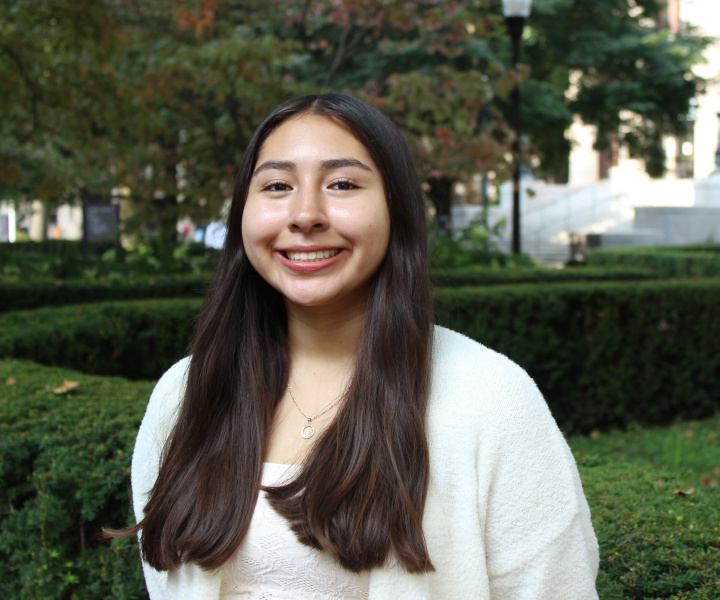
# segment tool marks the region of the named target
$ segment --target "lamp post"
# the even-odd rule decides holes
[[[521,132],[521,119],[520,92],[518,83],[512,93],[512,124],[515,134],[515,139],[513,143],[514,164],[513,181],[512,234],[512,253],[521,253],[520,192],[521,146],[520,140]],[[507,28],[512,44],[512,61],[513,69],[516,69],[520,58],[520,42],[526,18],[530,15],[532,0],[503,0],[503,13],[505,17]]]

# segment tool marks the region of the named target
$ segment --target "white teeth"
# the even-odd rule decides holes
[[[320,260],[331,258],[339,253],[339,249],[334,249],[332,250],[328,250],[308,252],[286,252],[287,257],[291,260],[296,261],[301,261],[314,262]]]

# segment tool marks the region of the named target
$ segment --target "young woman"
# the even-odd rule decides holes
[[[598,548],[574,460],[540,393],[524,371],[504,357],[459,334],[434,326],[428,273],[425,203],[405,140],[383,113],[347,95],[334,93],[291,100],[274,110],[257,130],[238,169],[225,246],[192,344],[192,356],[173,366],[156,385],[139,432],[132,467],[133,495],[146,581],[152,599],[450,599],[595,599]]]

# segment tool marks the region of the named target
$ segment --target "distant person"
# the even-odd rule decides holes
[[[522,369],[503,356],[459,334],[433,324],[424,198],[406,141],[383,113],[348,95],[333,93],[292,99],[274,110],[255,132],[239,166],[225,243],[192,346],[192,355],[173,366],[156,385],[139,432],[132,462],[133,499],[138,525],[117,535],[139,533],[145,576],[151,599],[303,599],[594,600],[599,550],[573,457],[535,384]]]
[[[214,221],[207,226],[204,239],[205,246],[214,249],[222,249],[223,245],[224,245],[227,232],[226,226],[221,221]]]

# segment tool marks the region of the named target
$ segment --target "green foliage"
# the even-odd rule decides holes
[[[155,379],[170,365],[186,353],[194,320],[201,306],[200,299],[169,300],[110,302],[4,313],[0,315],[0,357],[12,357],[29,359],[45,364],[69,367],[92,373],[119,375],[135,379]]]
[[[587,261],[589,265],[608,267],[616,266],[647,269],[652,271],[660,277],[669,278],[698,277],[720,277],[720,245],[699,245],[683,247],[642,247],[598,249],[591,251]]]
[[[4,283],[0,281],[0,312],[24,309],[113,300],[130,300],[156,298],[182,298],[203,296],[206,290],[209,276],[185,276],[127,277],[111,275],[97,281],[93,280],[37,281],[30,283]]]
[[[707,41],[687,30],[676,36],[648,25],[661,9],[661,0],[623,1],[536,0],[525,32],[523,60],[530,68],[509,69],[510,51],[498,0],[399,2],[335,0],[250,0],[239,4],[222,0],[147,0],[143,2],[96,1],[87,6],[68,0],[17,0],[0,4],[0,108],[5,118],[0,124],[0,193],[17,200],[98,200],[116,188],[135,206],[124,225],[143,236],[175,241],[177,218],[187,215],[199,223],[214,219],[231,192],[234,168],[254,128],[271,108],[290,96],[333,89],[353,92],[384,108],[406,133],[424,179],[454,180],[476,172],[494,172],[501,180],[509,174],[508,152],[513,136],[508,127],[509,92],[522,80],[525,130],[531,139],[528,152],[542,158],[541,172],[553,174],[566,170],[569,143],[563,134],[575,114],[599,128],[601,146],[621,130],[619,142],[644,158],[651,173],[658,174],[663,151],[659,143],[662,134],[685,131],[690,103],[703,82],[692,73]],[[575,96],[568,94],[572,71]]]
[[[719,524],[720,488],[699,487],[687,496],[675,493],[675,489],[685,491],[681,484],[682,477],[673,471],[641,467],[609,459],[598,459],[596,454],[586,458],[581,453],[577,458],[601,551],[601,561],[597,584],[599,595],[603,600],[672,598],[678,600],[712,600],[717,598],[717,583],[720,577],[720,564],[716,542],[720,533]]]
[[[643,0],[638,2],[599,0],[589,3],[578,0],[535,0],[527,23],[523,59],[531,67],[531,79],[528,83],[523,108],[525,128],[544,160],[540,170],[547,173],[557,172],[567,160],[569,145],[562,135],[572,114],[598,128],[596,147],[606,150],[614,141],[628,148],[632,156],[644,159],[646,169],[651,176],[660,176],[664,171],[665,154],[662,145],[662,135],[685,135],[687,131],[694,97],[704,89],[704,81],[693,73],[692,66],[703,61],[702,52],[710,40],[683,25],[678,35],[658,26],[660,13],[667,3],[663,0]],[[570,93],[570,72],[573,72],[573,89]]]
[[[466,227],[453,229],[450,233],[441,232],[436,222],[431,223],[431,238],[430,259],[432,267],[438,269],[444,269],[462,267],[470,265],[482,265],[496,267],[514,266],[521,267],[532,266],[532,261],[528,255],[508,255],[498,249],[498,242],[506,223],[501,221],[488,228],[480,217],[469,223]]]
[[[720,537],[720,413],[713,418],[698,422],[679,422],[668,428],[644,430],[636,426],[626,432],[614,431],[608,434],[595,433],[591,438],[577,436],[568,440],[578,461],[602,552],[598,588],[601,598],[609,600],[625,598],[667,598],[708,600],[717,597],[717,583],[720,579],[717,541]]]
[[[566,431],[581,432],[629,423],[663,423],[676,417],[697,418],[712,414],[720,400],[720,326],[720,280],[702,281],[515,285],[480,288],[444,288],[435,291],[436,317],[439,323],[460,332],[512,358],[528,371],[545,395],[560,426]]]
[[[128,251],[120,247],[108,249],[100,256],[88,252],[87,261],[82,258],[80,242],[68,241],[64,243],[30,242],[19,244],[5,244],[0,247],[0,259],[2,266],[0,273],[0,282],[15,283],[53,280],[76,279],[106,283],[110,285],[122,282],[129,282],[134,278],[151,276],[155,278],[175,274],[209,277],[219,257],[218,251],[198,243],[164,246],[155,238]]]
[[[560,269],[554,269],[542,267],[530,267],[520,266],[512,268],[506,268],[498,266],[470,265],[465,267],[436,269],[431,272],[434,286],[452,287],[498,285],[520,283],[549,283],[591,281],[636,281],[652,279],[657,277],[653,272],[645,269],[624,267],[567,267]]]
[[[0,361],[0,490],[0,501],[4,507],[0,517],[0,597],[27,600],[115,598],[124,600],[147,599],[134,538],[110,542],[101,539],[102,526],[122,527],[132,521],[129,479],[131,453],[135,436],[153,384],[146,382],[131,383],[119,378],[100,378],[20,361]],[[80,384],[74,391],[61,395],[53,393],[66,379]]]

